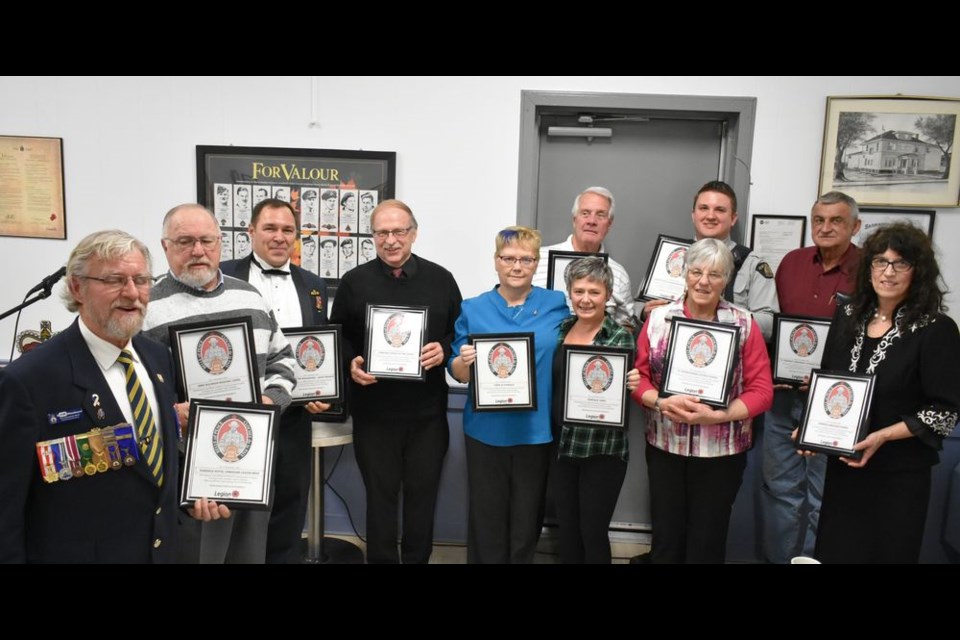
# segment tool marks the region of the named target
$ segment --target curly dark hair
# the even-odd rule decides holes
[[[878,300],[872,284],[872,260],[889,249],[893,250],[913,266],[911,284],[903,305],[906,309],[903,321],[904,325],[908,326],[926,314],[932,315],[948,310],[942,301],[946,292],[932,243],[926,233],[909,223],[894,223],[878,227],[865,241],[862,247],[857,276],[856,289],[852,302],[855,311],[850,318],[855,324],[876,309]]]

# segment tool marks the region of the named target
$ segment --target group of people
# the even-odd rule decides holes
[[[565,421],[558,391],[564,380],[563,344],[636,348],[636,361],[622,382],[645,412],[654,563],[723,562],[732,505],[741,485],[757,417],[767,413],[763,451],[764,549],[771,563],[802,553],[833,562],[917,562],[936,452],[959,418],[960,392],[953,381],[960,352],[960,333],[943,308],[943,286],[931,243],[924,233],[904,223],[882,227],[859,249],[850,242],[859,227],[856,201],[836,191],[818,198],[811,213],[813,246],[788,253],[775,274],[761,257],[729,238],[737,217],[736,196],[728,184],[713,180],[699,189],[691,212],[695,238],[684,259],[685,293],[674,301],[647,301],[636,315],[627,271],[613,259],[581,257],[566,270],[565,293],[544,288],[549,250],[604,253],[603,241],[614,222],[615,197],[603,187],[592,187],[575,197],[570,237],[558,245],[542,247],[538,230],[510,226],[497,234],[493,259],[498,282],[491,290],[464,301],[452,273],[412,252],[419,226],[411,208],[399,200],[381,201],[369,219],[377,257],[343,274],[328,322],[342,325],[357,461],[366,490],[367,560],[372,563],[426,563],[430,558],[441,469],[449,443],[446,371],[469,385],[478,354],[469,337],[479,334],[533,333],[537,407],[524,411],[480,412],[468,402],[464,414],[468,492],[468,562],[531,563],[543,522],[548,487],[556,508],[562,563],[610,563],[608,528],[625,477],[629,455],[626,432]],[[197,204],[176,206],[164,216],[162,244],[170,270],[154,282],[148,248],[122,231],[97,232],[82,240],[70,255],[63,299],[80,316],[70,328],[0,372],[0,562],[296,562],[309,487],[311,419],[330,407],[317,402],[290,408],[295,362],[281,328],[326,324],[328,307],[325,281],[290,261],[300,229],[293,206],[269,197],[254,206],[249,227],[251,255],[222,263],[217,216]],[[231,510],[209,499],[181,512],[177,504],[178,442],[188,424],[188,405],[176,397],[167,330],[175,323],[251,316],[263,402],[283,409],[277,442],[272,511]],[[829,458],[798,449],[794,439],[807,388],[773,385],[767,346],[776,312],[833,318],[822,367],[876,375],[876,390],[860,458]],[[132,468],[50,484],[35,467],[37,443],[123,423],[142,424],[147,413],[158,433],[140,440],[160,439],[164,483],[144,455]],[[727,407],[717,408],[689,395],[662,393],[673,318],[726,323],[741,331]],[[365,369],[367,306],[371,304],[426,307],[429,311],[420,359],[423,381],[377,378]]]

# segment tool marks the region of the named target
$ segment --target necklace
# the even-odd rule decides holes
[[[874,319],[878,319],[882,322],[886,322],[888,320],[888,316],[881,314],[878,309],[873,315]]]

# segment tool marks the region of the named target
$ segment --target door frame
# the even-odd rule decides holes
[[[543,112],[575,114],[579,112],[627,114],[655,118],[714,120],[721,124],[723,133],[719,179],[731,184],[738,195],[740,217],[745,220],[749,211],[750,172],[757,99],[753,97],[666,95],[587,92],[558,92],[521,90],[521,99],[517,224],[532,227],[537,227],[538,188],[540,136],[540,117]],[[734,232],[743,231],[734,226]]]

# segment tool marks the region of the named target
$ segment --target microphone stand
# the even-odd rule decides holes
[[[41,300],[48,298],[52,294],[52,289],[56,282],[54,282],[46,285],[32,298],[26,300],[22,303],[16,306],[0,315],[0,320],[1,320]]]

